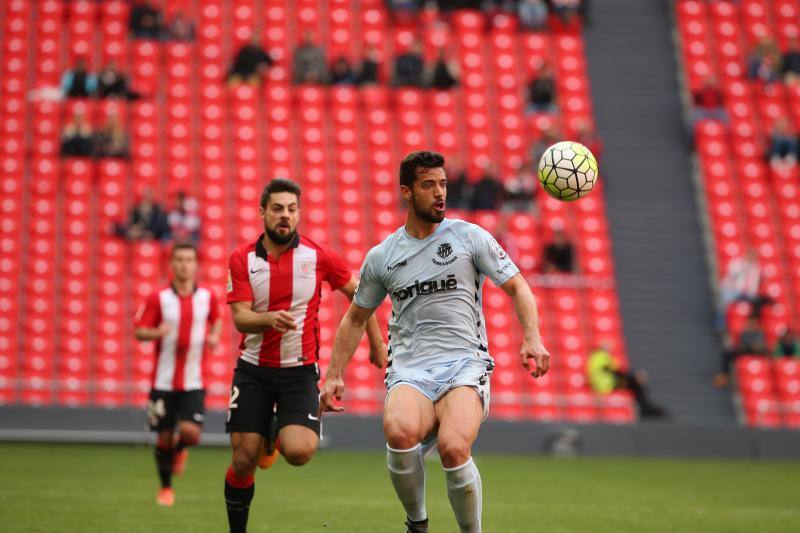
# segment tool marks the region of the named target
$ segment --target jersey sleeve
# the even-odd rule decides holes
[[[160,302],[157,291],[149,296],[137,311],[134,322],[136,328],[156,328],[161,322],[162,319]]]
[[[326,248],[322,250],[324,257],[324,281],[328,283],[332,290],[337,290],[348,283],[353,276],[351,271],[347,266],[343,258],[337,252]]]
[[[237,250],[232,253],[229,261],[227,287],[227,304],[243,301],[253,301],[254,298],[249,278],[246,259],[244,255]]]
[[[495,285],[500,286],[517,274],[519,270],[499,243],[485,230],[475,225],[468,234],[467,240],[472,251],[474,264],[479,271],[491,279]]]
[[[214,324],[220,317],[220,311],[219,302],[217,297],[214,291],[210,291],[209,304],[209,310],[207,320],[208,324]]]
[[[362,308],[373,309],[378,307],[387,295],[387,291],[379,275],[380,270],[378,265],[376,265],[377,255],[374,249],[367,254],[360,272],[360,279],[353,300],[355,304]]]

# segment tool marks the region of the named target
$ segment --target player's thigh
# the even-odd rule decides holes
[[[259,369],[243,370],[240,366],[235,369],[226,420],[226,432],[231,433],[255,433],[264,436],[268,435],[270,423],[274,413],[275,397],[267,380],[258,375]]]
[[[415,387],[401,383],[391,388],[386,399],[384,410],[383,427],[385,436],[390,447],[396,449],[410,449],[423,440],[436,429],[437,417],[433,402]]]
[[[439,422],[439,426],[437,439],[439,452],[444,466],[450,468],[460,465],[467,461],[471,453],[471,447],[477,437],[483,418],[483,406],[480,396],[473,386],[461,386],[453,389],[443,396],[435,405],[436,414]]]
[[[178,432],[181,440],[187,445],[194,445],[199,443],[200,438],[202,431],[202,425],[191,421],[183,420],[178,423]]]

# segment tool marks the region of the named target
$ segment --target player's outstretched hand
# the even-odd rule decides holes
[[[549,369],[550,365],[550,355],[548,351],[540,340],[534,341],[525,341],[522,346],[520,353],[523,364],[533,378],[537,378],[545,375]]]
[[[282,310],[281,311],[267,312],[267,318],[268,326],[281,333],[284,333],[289,330],[296,330],[297,326],[292,315],[288,311]]]
[[[383,369],[386,365],[388,361],[388,346],[384,343],[382,341],[378,347],[371,347],[370,351],[369,356],[370,363],[378,368]]]
[[[327,412],[340,412],[344,411],[344,407],[335,404],[334,401],[341,401],[345,388],[343,377],[333,377],[328,375],[320,393],[320,402],[319,406],[318,417]]]

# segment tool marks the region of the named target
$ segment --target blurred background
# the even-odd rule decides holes
[[[800,122],[800,2],[796,0],[595,0],[443,1],[318,0],[4,0],[0,13],[0,439],[144,441],[144,414],[154,363],[153,345],[133,340],[133,315],[146,296],[168,280],[167,255],[174,240],[192,239],[201,249],[201,281],[224,298],[228,254],[240,243],[255,240],[264,229],[257,212],[260,192],[271,177],[291,177],[303,186],[301,232],[340,251],[355,273],[368,250],[404,222],[396,171],[403,154],[420,149],[440,150],[447,158],[449,216],[474,221],[495,234],[534,288],[554,367],[546,377],[533,382],[519,364],[520,331],[507,297],[488,282],[484,295],[491,354],[496,358],[487,449],[605,453],[797,457],[800,420],[800,346],[793,333],[800,325],[800,183],[797,126]],[[592,194],[574,203],[559,202],[542,193],[535,175],[538,159],[549,144],[566,139],[584,143],[599,160],[600,182]],[[381,371],[370,367],[364,342],[347,372],[349,416],[330,424],[332,444],[367,446],[380,441],[378,417],[384,397]],[[207,358],[207,442],[223,442],[222,425],[239,338],[225,309],[223,341]],[[324,370],[345,299],[324,296],[320,311],[321,365]],[[383,326],[390,312],[387,301],[377,314]],[[523,443],[506,437],[527,434]]]

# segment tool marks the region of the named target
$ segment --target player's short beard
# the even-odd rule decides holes
[[[436,224],[440,223],[443,221],[445,213],[442,210],[441,214],[437,211],[431,209],[430,211],[425,211],[419,208],[413,196],[412,196],[410,204],[417,218],[429,223]]]
[[[266,233],[269,239],[274,243],[278,245],[284,245],[289,243],[295,238],[296,234],[296,229],[285,235],[280,234],[276,231],[269,228],[265,228]]]

